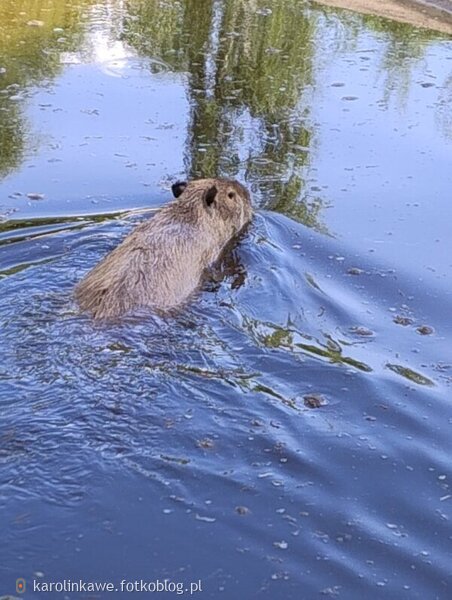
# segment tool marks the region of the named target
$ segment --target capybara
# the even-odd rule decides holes
[[[165,206],[153,217],[140,224],[81,281],[76,288],[76,298],[82,310],[90,312],[95,319],[101,319],[118,317],[139,308],[148,308],[159,314],[171,314],[185,303],[199,287],[206,268],[217,260],[225,247],[245,226],[252,219],[252,209],[249,191],[235,180],[216,178],[173,183],[172,190],[176,199]]]

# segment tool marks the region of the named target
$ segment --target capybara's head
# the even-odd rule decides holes
[[[250,195],[247,189],[237,181],[223,178],[202,179],[185,182],[178,182],[172,185],[172,190],[181,209],[188,213],[192,212],[196,219],[207,219],[215,221],[222,226],[225,234],[231,236],[236,234],[243,229],[246,224],[250,222],[253,214]]]

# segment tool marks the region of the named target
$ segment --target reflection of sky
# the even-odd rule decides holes
[[[324,195],[332,203],[324,218],[332,231],[341,235],[348,244],[362,251],[375,252],[391,265],[410,265],[410,269],[419,269],[419,277],[434,273],[441,279],[451,277],[450,206],[452,141],[438,126],[437,111],[443,109],[438,100],[452,68],[450,57],[451,44],[446,42],[433,43],[424,56],[409,72],[408,86],[403,94],[398,86],[404,84],[403,65],[394,73],[392,90],[385,89],[384,82],[392,79],[379,71],[385,47],[384,42],[372,35],[360,35],[356,49],[334,52],[317,72],[317,84],[312,106],[313,118],[318,124],[316,128],[317,150],[313,166],[313,178],[318,185],[325,186]],[[320,55],[332,52],[327,34],[317,49]],[[344,84],[341,88],[331,84]]]
[[[120,76],[121,71],[127,69],[129,58],[135,55],[134,51],[121,40],[117,38],[122,27],[121,23],[126,13],[123,1],[107,2],[102,5],[95,5],[90,11],[89,26],[85,36],[83,47],[73,52],[65,52],[61,54],[60,60],[61,64],[97,63],[101,69],[106,70],[113,76]]]
[[[28,112],[30,122],[34,124],[34,134],[44,138],[37,156],[31,158],[23,167],[21,173],[6,180],[4,186],[9,193],[20,191],[26,193],[33,191],[46,194],[45,210],[47,214],[107,210],[120,207],[113,197],[126,196],[125,203],[129,205],[148,203],[149,199],[139,197],[149,194],[148,186],[154,194],[159,182],[166,176],[172,177],[183,169],[182,154],[185,137],[187,105],[182,78],[168,74],[150,75],[145,64],[135,61],[132,65],[128,64],[121,77],[112,77],[96,65],[69,65],[54,87],[38,91],[34,96]],[[41,214],[39,206],[33,205],[30,209],[37,214]],[[86,197],[104,196],[94,200]]]
[[[127,59],[135,54],[131,50],[127,48],[123,42],[118,40],[112,40],[110,35],[104,30],[96,30],[90,34],[87,41],[87,45],[90,49],[89,55],[85,56],[80,52],[65,52],[61,53],[60,60],[61,64],[79,64],[85,62],[97,63],[101,67],[105,65],[114,64],[116,72],[127,67]],[[111,74],[116,74],[113,70]]]

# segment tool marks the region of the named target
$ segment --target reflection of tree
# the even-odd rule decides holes
[[[190,141],[190,171],[193,176],[212,175],[223,172],[233,175],[245,169],[247,178],[267,204],[299,217],[302,213],[293,209],[299,206],[304,187],[303,176],[311,134],[303,125],[299,105],[302,93],[311,80],[312,48],[312,26],[296,1],[276,0],[271,3],[271,12],[262,8],[262,2],[243,0],[233,0],[226,3],[219,20],[216,34],[218,41],[215,47],[212,41],[214,31],[211,27],[196,56],[197,76],[191,79],[191,98],[195,99],[192,122],[192,137]],[[208,78],[203,73],[209,66],[213,64],[214,75]]]
[[[21,113],[16,105],[10,105],[4,96],[0,96],[0,178],[4,177],[10,171],[16,167],[22,160],[24,149],[24,141],[25,135],[23,122],[21,118]]]
[[[93,0],[79,0],[76,5],[69,2],[56,2],[52,0],[2,0],[0,4],[0,46],[1,68],[5,70],[0,76],[0,177],[5,176],[21,162],[25,151],[26,135],[27,128],[22,111],[22,97],[27,87],[56,76],[60,70],[60,53],[78,46],[79,40],[77,35],[80,29],[81,13]],[[26,25],[34,21],[38,21],[38,26]]]
[[[410,24],[403,23],[382,17],[368,14],[357,14],[340,9],[329,7],[322,10],[327,21],[326,26],[334,32],[334,21],[329,28],[329,16],[340,10],[341,23],[345,26],[347,35],[336,40],[332,47],[336,48],[341,43],[341,49],[350,53],[357,52],[362,43],[361,35],[368,30],[373,31],[381,45],[381,58],[376,71],[377,77],[382,77],[383,99],[386,106],[395,96],[399,110],[403,111],[405,107],[413,80],[413,70],[424,59],[429,47],[432,43],[442,39],[451,39],[448,35],[432,30],[417,28]],[[324,56],[326,61],[331,57]],[[338,30],[343,33],[344,28]]]
[[[165,2],[164,7],[161,2],[145,0],[128,0],[124,17],[122,38],[143,55],[162,59],[176,71],[186,71],[188,68],[186,56],[186,46],[189,40],[182,34],[182,27],[184,12],[184,2]]]
[[[379,71],[385,75],[384,90],[384,100],[387,104],[393,94],[397,94],[399,107],[404,107],[409,94],[411,84],[413,80],[412,73],[416,65],[424,58],[429,45],[436,39],[441,39],[444,35],[431,31],[414,28],[410,25],[373,16],[367,16],[363,18],[367,26],[385,39],[386,44]]]
[[[186,167],[191,176],[196,177],[202,176],[207,177],[215,176],[218,172],[224,138],[222,134],[221,104],[216,97],[215,83],[209,75],[208,70],[210,64],[216,59],[212,55],[211,32],[214,3],[210,0],[186,0],[183,27],[184,36],[189,42],[187,48],[187,59],[189,71],[189,92],[191,103],[191,120],[189,132],[188,155],[186,159]]]
[[[271,4],[256,0],[187,0],[183,3],[156,4],[142,0],[130,4],[132,18],[125,19],[124,38],[140,52],[148,56],[161,58],[175,70],[188,71],[191,112],[186,159],[187,172],[193,177],[224,175],[245,175],[255,194],[266,205],[289,214],[318,229],[321,200],[312,205],[304,203],[304,176],[311,144],[311,133],[307,125],[307,115],[303,105],[303,92],[311,83],[313,48],[313,16],[307,17],[300,0],[272,0]],[[163,35],[156,23],[162,23]]]
[[[440,93],[439,100],[436,111],[436,119],[439,125],[442,129],[447,137],[452,140],[452,75],[450,75],[445,82]]]

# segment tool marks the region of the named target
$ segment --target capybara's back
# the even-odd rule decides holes
[[[226,179],[203,179],[190,182],[177,182],[172,188],[176,199],[164,207],[152,218],[141,224],[114,250],[105,257],[76,287],[76,298],[82,310],[88,311],[97,319],[118,317],[135,309],[147,307],[159,313],[168,313],[181,306],[199,286],[204,270],[219,257],[223,248],[251,220],[252,211],[249,193],[242,185],[235,181]]]

